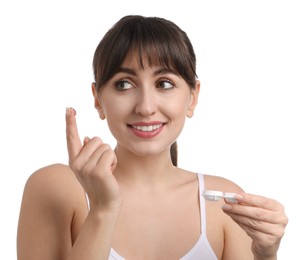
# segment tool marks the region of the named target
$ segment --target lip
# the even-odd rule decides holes
[[[160,121],[153,121],[149,122],[135,122],[137,123],[128,124],[129,129],[137,136],[143,138],[152,138],[156,136],[161,133],[165,124],[166,123],[164,123]]]

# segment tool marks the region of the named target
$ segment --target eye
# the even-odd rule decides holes
[[[115,88],[120,91],[126,90],[131,88],[134,86],[128,81],[124,80],[120,80],[116,82],[115,83]]]
[[[163,89],[167,90],[170,89],[174,88],[174,83],[172,81],[168,80],[162,80],[158,82],[157,87]]]

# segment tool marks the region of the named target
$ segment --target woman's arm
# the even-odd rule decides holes
[[[20,213],[17,238],[17,250],[18,260],[54,260],[69,259],[73,260],[82,259],[108,259],[112,236],[116,224],[117,218],[119,212],[115,210],[111,211],[104,211],[92,210],[88,213],[84,192],[84,190],[68,167],[63,165],[53,165],[42,169],[33,174],[29,179],[25,187]]]
[[[225,214],[222,214],[222,222],[224,233],[224,244],[222,260],[273,260],[277,259],[277,252],[286,226],[288,222],[287,216],[285,215],[284,208],[278,201],[264,197],[245,193],[237,184],[227,179],[214,176],[206,176],[207,189],[218,190],[237,194],[236,198],[238,203],[230,203],[225,201],[220,201],[220,206]]]
[[[244,193],[240,193],[238,197],[238,204],[233,203],[231,204],[225,204],[223,208],[224,212],[231,217],[252,240],[252,246],[251,248],[254,255],[254,260],[277,260],[277,253],[282,237],[283,237],[285,228],[288,222],[287,216],[285,215],[284,208],[279,202],[265,197]]]
[[[121,197],[118,184],[112,173],[116,165],[116,157],[114,151],[99,138],[86,138],[82,144],[79,137],[76,124],[75,113],[74,109],[67,109],[66,118],[67,142],[70,170],[67,166],[66,175],[53,167],[44,168],[30,177],[26,185],[21,208],[18,232],[18,260],[64,259],[71,260],[84,259],[91,260],[108,258],[114,231],[121,206]],[[79,228],[74,228],[76,222],[79,223],[76,209],[85,201],[84,190],[88,195],[90,202],[90,212]],[[79,229],[76,233],[73,229]]]

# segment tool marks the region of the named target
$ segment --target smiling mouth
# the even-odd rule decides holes
[[[163,124],[159,124],[155,125],[149,125],[145,126],[135,125],[131,125],[129,126],[139,131],[146,132],[151,132],[156,130],[160,128],[160,126],[161,128]]]

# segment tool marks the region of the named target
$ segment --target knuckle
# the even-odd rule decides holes
[[[70,166],[75,173],[79,173],[81,172],[83,167],[82,167],[81,163],[77,160],[74,161],[70,163],[72,164]]]
[[[287,226],[287,225],[289,221],[288,217],[285,215],[284,216],[282,222],[282,223],[284,227]]]
[[[282,226],[278,226],[280,227],[274,229],[273,236],[273,237],[275,240],[279,240],[280,239],[284,236],[285,232],[284,228]]]
[[[103,143],[100,137],[95,136],[95,138],[94,136],[91,140],[94,142],[98,143],[103,144]]]
[[[111,148],[109,144],[103,144],[103,148],[104,147],[106,151],[111,150]]]
[[[254,219],[259,219],[265,221],[267,217],[266,218],[266,214],[265,214],[260,210],[261,211],[257,210],[259,211],[254,211],[253,213]]]
[[[260,222],[258,220],[252,219],[248,219],[248,226],[249,226],[254,229],[258,228],[260,226]]]
[[[74,139],[72,134],[71,133],[67,133],[66,136],[66,140],[68,143],[73,141],[73,139]]]
[[[114,155],[114,152],[108,144],[108,148],[107,146],[104,152],[106,156],[111,157]]]
[[[279,241],[278,237],[274,234],[268,234],[267,233],[266,238],[265,244],[274,244],[278,242],[276,241]]]
[[[285,233],[284,229],[280,229],[278,233],[277,234],[278,237],[281,238],[283,237]]]

